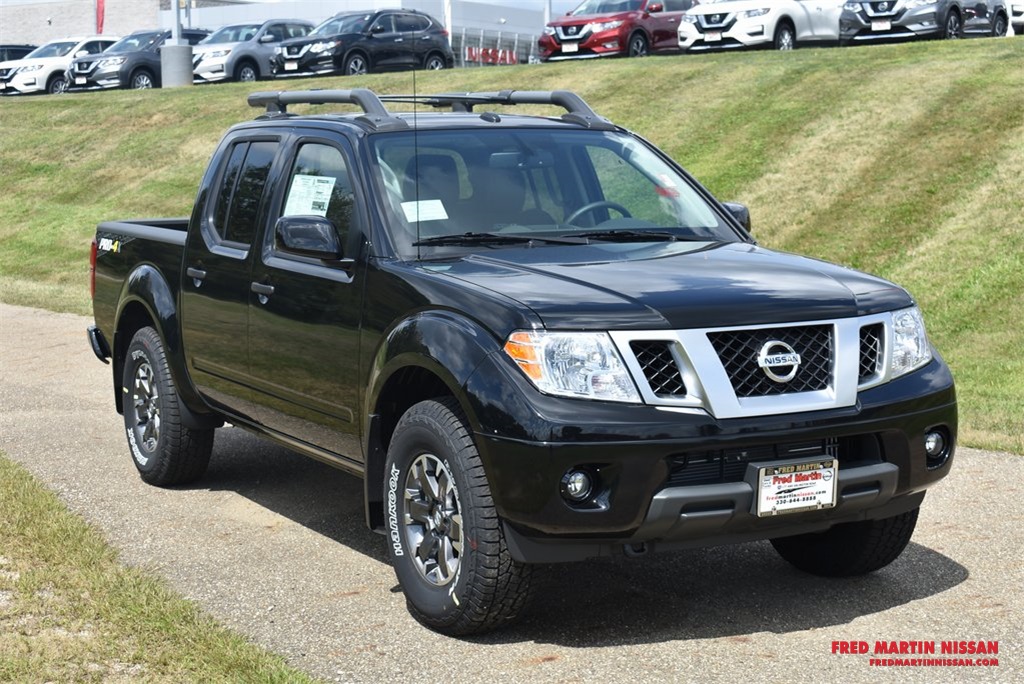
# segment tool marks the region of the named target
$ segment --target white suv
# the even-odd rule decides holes
[[[119,40],[117,36],[90,36],[88,37],[75,37],[52,41],[41,46],[20,60],[14,60],[0,64],[0,93],[7,94],[41,92],[54,94],[63,92],[67,86],[65,73],[74,57],[90,54],[98,54]]]
[[[839,35],[839,22],[844,0],[724,0],[717,2],[711,0],[694,6],[684,14],[678,30],[679,47],[687,51],[720,50],[759,46],[770,46],[780,50],[793,49],[806,42],[837,42]]]

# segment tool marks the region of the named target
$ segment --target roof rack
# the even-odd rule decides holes
[[[383,102],[400,102],[424,104],[435,107],[448,107],[457,112],[472,112],[475,106],[490,104],[512,105],[523,104],[539,104],[559,106],[566,110],[566,114],[562,115],[562,119],[589,128],[601,130],[615,130],[616,126],[609,120],[599,115],[578,95],[572,92],[563,90],[549,91],[528,91],[504,90],[503,91],[483,92],[449,93],[433,95],[385,95],[378,99]]]
[[[407,122],[391,115],[378,96],[369,89],[358,88],[349,90],[322,90],[259,92],[250,94],[246,100],[251,107],[266,107],[266,112],[262,117],[288,116],[287,107],[293,104],[328,104],[333,103],[358,105],[365,114],[357,118],[375,129],[403,129],[408,128]]]

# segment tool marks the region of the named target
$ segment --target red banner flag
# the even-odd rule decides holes
[[[105,5],[105,0],[96,0],[96,34],[102,34],[104,27]]]

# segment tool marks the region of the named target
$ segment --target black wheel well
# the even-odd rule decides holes
[[[152,70],[145,66],[136,66],[131,72],[129,78],[129,85],[131,86],[137,76],[142,73],[149,75],[150,79],[155,83],[156,79],[155,75]]]
[[[650,37],[643,28],[638,27],[631,33],[628,39],[631,43],[633,38],[637,35],[641,35],[648,44],[650,44]]]
[[[355,48],[344,54],[341,66],[343,68],[347,65],[350,59],[355,55],[361,55],[366,62],[368,69],[371,65],[371,61],[367,52],[360,48]]]
[[[438,50],[432,50],[425,55],[423,62],[424,65],[426,65],[432,57],[437,57],[446,62],[445,58],[442,52]]]
[[[54,81],[58,79],[63,79],[64,77],[63,73],[58,70],[51,73],[46,80],[47,88],[49,88],[49,85]]]
[[[119,388],[127,350],[136,332],[144,327],[151,326],[155,327],[154,322],[147,309],[139,301],[134,301],[125,306],[118,321],[114,339],[114,348],[112,352],[112,362],[114,378],[116,407],[120,414],[123,410],[123,398]]]
[[[795,24],[791,18],[787,15],[783,15],[785,16],[780,17],[777,23],[776,33],[778,32],[778,28],[782,27],[783,25],[788,26],[793,33],[795,39]]]
[[[415,404],[430,399],[453,395],[452,389],[437,375],[424,367],[408,366],[397,371],[388,379],[377,400],[374,410],[374,417],[371,423],[364,475],[365,479],[364,486],[366,513],[366,520],[370,529],[383,531],[384,517],[383,492],[385,462],[388,448],[398,422],[407,410]]]
[[[378,398],[374,412],[381,417],[380,437],[382,450],[386,452],[395,428],[404,413],[415,404],[425,400],[452,395],[452,391],[441,378],[426,368],[415,366],[408,366],[397,371],[388,379]]]

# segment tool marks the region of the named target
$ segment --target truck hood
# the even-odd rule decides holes
[[[721,0],[717,2],[704,2],[696,4],[687,11],[687,14],[694,15],[712,15],[717,14],[726,15],[742,11],[752,10],[764,8],[771,10],[780,8],[779,3],[769,2],[762,0]]]
[[[424,268],[518,301],[535,312],[550,329],[673,329],[752,325],[844,318],[893,310],[914,304],[908,292],[885,280],[825,262],[765,249],[751,244],[678,242],[671,243],[617,244],[500,249],[486,254],[473,254],[457,260],[423,264]]]
[[[230,52],[235,48],[242,44],[241,42],[226,42],[224,43],[199,44],[192,47],[193,56],[204,55],[208,53],[220,51]]]

